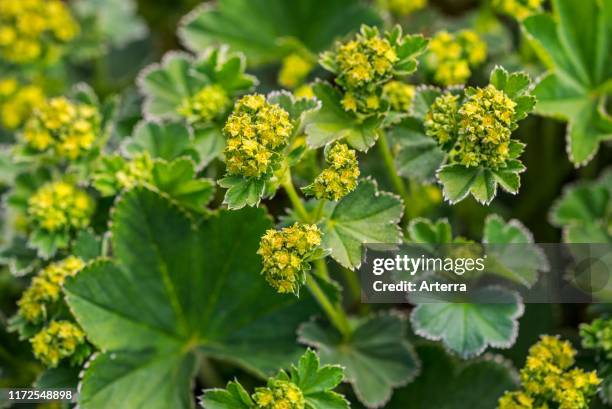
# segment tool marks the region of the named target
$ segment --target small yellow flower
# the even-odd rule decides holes
[[[443,145],[450,141],[454,138],[457,131],[458,122],[459,97],[450,93],[445,93],[435,99],[426,115],[424,124],[427,135],[437,140],[439,144]]]
[[[73,356],[79,347],[85,343],[85,333],[74,323],[67,321],[52,321],[49,325],[34,336],[30,340],[35,357],[50,367],[56,367],[61,360]]]
[[[0,81],[0,121],[5,128],[13,130],[19,128],[26,120],[35,109],[43,105],[45,96],[42,89],[34,85],[21,86],[15,78],[7,78]]]
[[[312,70],[314,66],[313,62],[306,59],[301,55],[293,53],[283,59],[278,79],[278,83],[282,86],[289,89],[293,89],[301,84]]]
[[[308,194],[314,195],[317,198],[337,201],[355,189],[357,185],[357,181],[360,173],[356,156],[356,152],[343,143],[336,143],[331,147],[327,153],[326,158],[329,167],[323,170],[315,179],[313,183],[303,190]]]
[[[207,124],[219,118],[230,107],[231,103],[230,99],[225,90],[219,85],[215,84],[205,86],[193,96],[184,100],[178,108],[178,113],[185,118],[191,123]]]
[[[266,387],[257,388],[253,396],[257,409],[305,409],[305,400],[302,392],[300,388],[290,381],[274,380]]]
[[[386,8],[392,13],[399,16],[406,16],[414,12],[426,7],[428,2],[427,0],[385,0]]]
[[[293,129],[288,113],[278,105],[268,103],[263,95],[254,94],[243,97],[237,102],[232,113],[228,119],[224,128],[227,139],[225,150],[225,156],[228,173],[232,175],[240,175],[248,177],[260,177],[271,172],[280,159],[280,152],[286,145]]]
[[[475,68],[481,64],[486,60],[487,52],[487,47],[485,42],[472,30],[462,30],[455,34],[452,34],[446,31],[440,31],[431,40],[428,54],[426,60],[429,66],[434,72],[434,79],[436,82],[447,86],[461,84],[465,83],[471,75],[471,68]]]
[[[552,407],[568,409],[588,409],[590,397],[595,394],[601,381],[594,372],[587,372],[579,368],[569,369],[574,363],[575,351],[569,342],[561,341],[558,337],[542,336],[539,342],[530,348],[525,367],[519,372],[523,390],[505,393],[499,400],[498,409],[544,409],[549,407],[547,403],[554,403]]]
[[[100,131],[100,115],[95,107],[79,103],[75,103],[63,97],[49,99],[34,110],[34,115],[28,120],[22,133],[22,138],[28,147],[38,152],[46,152],[51,150],[58,156],[65,159],[74,160],[86,155],[94,146]]]
[[[508,15],[515,18],[520,21],[542,10],[542,0],[492,0],[493,7],[501,13]]]
[[[268,230],[261,239],[258,254],[263,258],[263,266],[262,273],[269,284],[280,293],[292,293],[297,294],[305,273],[309,269],[308,258],[319,246],[321,242],[321,233],[317,226],[296,223],[290,227],[278,231],[274,229]]]
[[[61,292],[61,288],[66,278],[70,276],[74,276],[84,265],[82,260],[73,256],[71,256],[63,260],[49,265],[39,272],[33,279],[30,286],[23,293],[17,304],[19,308],[19,314],[27,321],[33,323],[38,323],[46,319],[48,307],[59,300]]]
[[[383,86],[383,97],[389,104],[393,111],[407,113],[412,106],[413,100],[415,96],[415,86],[399,81],[391,81]]]
[[[3,1],[4,4],[0,8],[0,56],[10,62],[17,64],[26,64],[41,61],[53,56],[59,47],[75,38],[79,31],[79,27],[65,3],[59,0],[21,0],[17,1]],[[16,3],[8,6],[4,3]]]
[[[148,153],[144,153],[137,156],[126,164],[124,168],[116,173],[117,182],[119,183],[119,188],[124,189],[130,189],[139,184],[150,182],[152,178],[153,162]]]
[[[41,187],[28,201],[28,214],[32,223],[36,226],[50,232],[83,228],[87,226],[94,209],[94,202],[85,192],[66,182],[51,182]]]
[[[468,97],[459,110],[459,129],[457,142],[450,156],[451,161],[470,167],[484,165],[491,168],[498,168],[504,166],[509,157],[509,148],[511,133],[515,125],[514,118],[516,103],[509,98],[503,91],[497,90],[492,84],[484,88],[477,88]]]

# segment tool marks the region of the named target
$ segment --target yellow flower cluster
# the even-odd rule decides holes
[[[261,239],[259,248],[257,253],[262,256],[263,262],[262,273],[270,285],[280,293],[298,293],[299,287],[303,281],[305,272],[309,269],[308,258],[318,247],[321,242],[321,233],[317,226],[296,223],[279,231],[272,229],[268,230]]]
[[[50,232],[57,232],[57,231],[83,228],[87,226],[94,209],[94,202],[85,192],[66,182],[61,181],[48,183],[42,186],[28,201],[28,207],[27,211],[33,223],[38,227]]]
[[[426,115],[424,123],[426,135],[436,139],[441,146],[452,140],[456,137],[457,129],[457,119],[459,107],[459,96],[449,93],[445,93],[435,99]]]
[[[8,129],[17,129],[25,122],[35,108],[42,106],[45,100],[45,96],[43,91],[40,87],[33,85],[20,86],[19,82],[14,78],[11,77],[0,80],[0,119],[3,126]]]
[[[543,0],[492,0],[493,7],[500,12],[513,17],[520,21],[521,21],[530,16],[541,11]]]
[[[324,199],[337,201],[355,189],[357,185],[357,180],[360,173],[356,156],[356,152],[343,143],[335,143],[329,150],[326,156],[326,160],[329,166],[325,169],[315,178],[314,183],[303,189],[306,193],[314,195],[317,199]]]
[[[23,139],[29,148],[39,152],[53,151],[59,157],[73,160],[83,156],[93,148],[97,137],[100,132],[100,115],[97,109],[93,106],[81,103],[75,103],[63,97],[50,99],[34,111],[34,115],[28,120],[22,134]]]
[[[385,38],[377,34],[372,36],[367,36],[360,34],[353,40],[339,46],[335,58],[338,71],[336,81],[345,91],[342,104],[346,111],[369,113],[376,111],[380,106],[379,85],[390,80],[393,75],[394,65],[399,59],[394,46]]]
[[[153,161],[147,152],[136,156],[133,160],[126,162],[124,168],[116,172],[115,176],[120,188],[123,189],[130,189],[141,183],[149,182],[152,178]]]
[[[85,333],[74,323],[67,321],[52,321],[49,325],[34,336],[30,340],[35,357],[50,367],[56,367],[62,359],[70,357],[74,355],[78,348],[86,342]]]
[[[314,64],[300,55],[293,53],[283,59],[278,79],[278,83],[282,86],[289,89],[293,89],[299,86],[306,78],[313,68]]]
[[[280,157],[279,152],[287,143],[293,127],[287,112],[278,105],[268,103],[263,95],[256,94],[245,96],[238,101],[224,128],[224,132],[227,138],[225,150],[225,156],[228,173],[232,175],[239,175],[258,178],[272,171],[274,167],[279,161]]]
[[[463,84],[468,80],[471,74],[471,69],[481,64],[486,60],[487,50],[486,44],[473,30],[462,30],[455,34],[444,31],[438,32],[431,40],[427,57],[427,63],[430,68],[434,70],[434,79],[437,83],[448,86],[451,85]]]
[[[561,341],[558,337],[542,336],[540,341],[530,348],[526,363],[520,374],[523,391],[507,392],[499,401],[498,409],[544,409],[549,407],[548,403],[554,402],[559,409],[588,409],[590,397],[596,392],[598,386],[601,382],[595,371],[587,372],[579,368],[569,369],[575,364],[574,357],[576,352],[568,341]]]
[[[383,86],[383,99],[389,103],[391,110],[404,113],[408,112],[412,106],[416,91],[414,86],[401,81],[393,80]]]
[[[406,16],[414,12],[426,7],[428,2],[427,0],[386,0],[386,6],[388,10],[392,13],[396,15],[402,16]]]
[[[54,57],[62,44],[70,41],[78,34],[79,30],[78,24],[63,1],[59,0],[5,0],[0,2],[0,56],[7,61],[18,64],[30,63]]]
[[[19,315],[29,322],[34,323],[39,323],[47,319],[48,307],[56,302],[60,299],[61,289],[66,278],[70,276],[74,276],[84,265],[82,260],[73,256],[71,256],[63,260],[49,265],[39,272],[32,280],[31,284],[23,293],[17,304],[19,308]]]
[[[275,380],[270,382],[268,387],[257,388],[253,395],[253,399],[257,409],[305,409],[305,400],[302,392],[299,387],[290,381]]]
[[[204,86],[201,90],[191,97],[184,100],[178,108],[178,113],[185,118],[191,123],[207,124],[219,118],[231,105],[231,101],[224,88],[216,84]]]
[[[486,87],[467,90],[468,97],[459,110],[459,130],[457,142],[450,156],[451,161],[470,167],[484,165],[494,169],[504,166],[509,156],[509,148],[511,133],[516,125],[514,118],[516,103],[507,96],[504,92],[497,89],[491,84]]]
[[[603,317],[595,320],[590,324],[582,324],[580,328],[580,334],[582,338],[582,344],[584,348],[600,351],[605,358],[612,361],[612,318],[604,319]]]

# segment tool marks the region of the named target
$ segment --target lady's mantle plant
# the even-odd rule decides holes
[[[251,396],[238,381],[229,382],[226,389],[215,389],[205,390],[201,400],[202,408],[210,409],[306,409],[349,408],[349,403],[343,396],[332,391],[343,379],[344,375],[341,367],[328,365],[320,366],[318,355],[311,350],[307,350],[299,360],[298,366],[292,365],[288,373],[282,370],[275,376],[269,378],[265,387],[257,387]]]
[[[601,381],[595,371],[587,372],[580,368],[571,368],[575,363],[575,351],[569,342],[550,336],[542,336],[539,342],[530,348],[526,363],[520,374],[522,390],[514,392],[507,392],[499,401],[498,409],[517,409],[548,408],[549,404],[564,409],[588,409],[590,401]]]
[[[469,87],[463,91],[449,91],[436,97],[433,101],[424,119],[425,133],[436,140],[439,146],[445,153],[447,163],[438,169],[437,176],[443,186],[446,199],[452,203],[460,201],[470,194],[481,203],[490,203],[495,196],[498,184],[509,193],[517,194],[520,184],[519,174],[525,170],[519,158],[526,145],[511,138],[512,133],[518,126],[518,122],[526,117],[535,104],[535,98],[529,94],[530,80],[525,73],[508,74],[503,68],[498,67],[491,72],[490,84],[483,88]]]

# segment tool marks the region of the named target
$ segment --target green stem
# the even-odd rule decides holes
[[[293,184],[290,171],[291,170],[287,169],[284,180],[282,185],[286,192],[291,202],[299,217],[304,221],[310,220],[310,216],[308,212],[304,206],[301,199],[298,194]]]
[[[332,323],[345,339],[349,338],[351,333],[351,329],[344,310],[338,305],[334,306],[327,296],[320,287],[314,278],[310,274],[306,274],[306,284],[311,293],[323,309]]]
[[[357,272],[352,271],[347,268],[342,267],[341,270],[344,280],[347,284],[352,297],[354,302],[360,302],[361,296],[361,288],[358,280],[357,279]]]
[[[342,335],[344,339],[348,339],[351,333],[351,329],[345,311],[340,303],[335,304],[330,301],[311,274],[306,274],[306,285],[326,314],[331,322]],[[302,221],[309,222],[316,218],[317,208],[311,216],[304,206],[293,184],[290,171],[288,167],[282,185],[286,192],[295,210]],[[319,276],[325,279],[329,278],[329,274],[324,259],[314,260],[315,267]]]
[[[317,270],[317,273],[322,277],[327,279],[329,278],[329,274],[327,266],[324,259],[322,258],[314,261],[315,266]]]
[[[407,193],[403,179],[399,176],[395,167],[393,156],[390,150],[387,138],[385,132],[380,130],[377,144],[387,171],[389,177],[396,191],[401,197],[406,208],[409,202]]]
[[[313,223],[317,222],[321,219],[325,205],[325,200],[321,199],[317,205],[316,209],[315,209],[313,218],[312,219]]]

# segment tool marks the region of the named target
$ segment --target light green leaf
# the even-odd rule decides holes
[[[77,235],[72,246],[72,254],[86,261],[92,260],[100,256],[102,252],[102,241],[100,237],[96,236],[94,232],[89,230],[81,230]]]
[[[245,178],[238,176],[229,176],[217,181],[220,186],[228,189],[226,192],[224,199],[224,204],[227,204],[229,210],[233,210],[240,209],[246,206],[258,206],[265,192],[266,185],[265,181],[261,179]]]
[[[428,409],[432,408],[441,409],[489,409],[497,407],[497,401],[505,391],[514,389],[517,385],[517,376],[510,363],[497,356],[462,362],[447,354],[441,347],[431,344],[416,345],[416,350],[422,363],[422,373],[411,383],[395,392],[392,399],[384,408],[389,409]]]
[[[413,310],[410,317],[414,331],[419,335],[431,340],[440,340],[446,348],[454,352],[463,358],[467,358],[479,355],[489,346],[500,348],[508,348],[513,345],[518,334],[518,319],[523,315],[523,305],[519,295],[499,287],[486,287],[474,291],[455,302],[447,302],[443,301],[418,304]]]
[[[437,245],[444,244],[449,244],[453,242],[452,232],[452,228],[447,219],[440,219],[435,222],[424,218],[418,218],[412,220],[408,228],[408,238],[412,243]]]
[[[350,113],[345,111],[341,104],[342,97],[339,91],[333,88],[329,83],[318,82],[313,85],[313,91],[321,104],[320,109],[308,113],[304,120],[308,145],[312,148],[318,148],[336,140],[343,139],[354,148],[361,151],[366,151],[377,141],[379,128],[382,122],[382,118],[373,116],[363,120]]]
[[[190,156],[197,160],[197,156],[191,147],[192,139],[191,131],[183,124],[179,122],[158,122],[142,121],[138,123],[134,129],[132,137],[126,140],[125,147],[126,152],[132,155],[143,152],[148,152],[152,158],[158,158],[170,161],[181,156]]]
[[[222,211],[195,226],[179,208],[155,192],[142,188],[137,188],[123,195],[112,213],[113,260],[103,259],[90,264],[65,284],[66,301],[90,340],[102,353],[90,363],[84,374],[79,405],[85,409],[128,407],[175,408],[191,408],[191,383],[198,350],[205,355],[232,362],[260,376],[284,366],[299,356],[300,350],[295,344],[295,327],[312,313],[314,305],[309,298],[302,298],[298,305],[296,298],[279,296],[258,276],[261,269],[260,259],[256,254],[260,236],[272,225],[262,209],[247,209],[237,212]]]
[[[301,326],[299,332],[301,341],[318,349],[322,362],[333,364],[338,364],[344,367],[347,381],[351,383],[357,396],[362,403],[369,407],[378,407],[384,405],[392,395],[393,389],[406,384],[415,377],[419,368],[419,363],[410,344],[405,337],[405,320],[396,314],[387,312],[379,315],[357,319],[352,323],[353,331],[350,340],[343,340],[342,336],[333,328],[316,321],[309,322]]]
[[[542,250],[533,245],[528,246],[523,244],[534,244],[533,234],[519,221],[515,219],[505,222],[500,216],[493,214],[486,218],[482,242],[485,244],[487,257],[486,268],[487,273],[494,274],[530,287],[537,281],[539,271],[548,271],[549,267],[548,262]]]
[[[228,383],[226,389],[211,389],[204,391],[201,401],[201,406],[206,409],[251,409],[254,407],[254,403],[248,393],[241,384],[235,381],[233,381]]]
[[[612,139],[612,119],[605,109],[605,100],[609,90],[609,81],[612,76],[612,5],[609,1],[588,0],[581,2],[570,0],[554,0],[553,5],[554,15],[544,14],[534,15],[524,20],[523,29],[534,41],[540,56],[551,68],[549,74],[543,77],[534,90],[534,94],[537,98],[536,112],[542,115],[549,115],[568,121],[568,147],[569,157],[576,166],[585,165],[595,155],[601,142]]]
[[[597,181],[589,182],[583,182],[577,185],[566,188],[561,196],[552,207],[550,217],[552,224],[563,228],[564,241],[568,243],[612,243],[612,237],[607,220],[610,220],[612,209],[611,203],[612,199],[612,173],[609,169],[603,173]]]
[[[402,176],[424,182],[435,180],[435,173],[445,159],[446,155],[443,150],[439,148],[437,142],[432,138],[424,134],[421,123],[413,119],[408,118],[390,130],[389,134],[400,147],[398,154],[396,155],[395,162],[398,173]]]
[[[194,130],[194,147],[198,154],[200,159],[200,167],[203,167],[210,163],[213,159],[221,157],[225,146],[225,139],[219,126],[212,126],[205,128],[199,128]]]
[[[211,179],[201,178],[196,178],[195,166],[192,160],[186,158],[182,158],[169,162],[158,160],[155,161],[152,172],[152,184],[158,188],[161,192],[165,192],[180,205],[186,209],[201,212],[212,198],[214,193],[214,183]]]
[[[323,236],[322,247],[331,249],[331,256],[342,265],[353,270],[361,264],[362,246],[366,244],[385,243],[389,244],[401,242],[401,233],[398,224],[403,212],[403,206],[400,198],[385,192],[379,192],[375,182],[369,178],[361,181],[355,190],[327,209],[325,218],[321,225]]]
[[[139,75],[138,82],[141,92],[146,97],[143,109],[145,116],[156,119],[185,120],[178,114],[178,109],[183,102],[194,95],[207,85],[220,85],[230,97],[249,91],[256,83],[255,78],[244,73],[245,65],[242,54],[229,54],[225,48],[215,48],[208,50],[197,58],[185,53],[172,51],[165,54],[160,64],[153,64],[143,70]]]
[[[360,24],[376,25],[380,23],[380,18],[373,9],[363,3],[350,0],[328,0],[324,2],[308,0],[296,0],[289,3],[283,0],[221,0],[212,7],[197,8],[184,19],[179,29],[179,36],[187,47],[195,52],[201,52],[213,45],[228,44],[233,50],[244,52],[252,64],[276,62],[297,48],[305,48],[314,54],[328,49],[336,38],[340,38],[358,29]],[[317,21],[316,26],[311,23]]]

